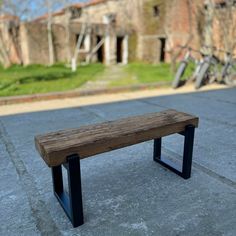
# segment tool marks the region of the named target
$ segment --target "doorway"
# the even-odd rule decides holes
[[[165,56],[166,42],[166,38],[159,38],[160,42],[160,62],[165,62]]]
[[[97,51],[97,61],[101,63],[104,63],[104,43]],[[102,39],[102,37],[101,36],[97,36],[97,41],[96,39],[97,43],[98,44]]]
[[[117,60],[117,63],[122,63],[123,61],[123,45],[124,37],[117,37],[117,54],[116,52],[117,56],[116,54],[117,58],[116,56]]]

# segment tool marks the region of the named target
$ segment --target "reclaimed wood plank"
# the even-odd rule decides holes
[[[101,153],[132,145],[153,139],[184,131],[187,124],[188,125],[192,125],[196,127],[198,126],[198,118],[188,114],[174,110],[167,110],[162,112],[146,114],[146,115],[130,117],[114,121],[110,121],[98,124],[85,126],[75,129],[71,129],[54,132],[43,135],[39,135],[35,137],[35,142],[36,148],[46,163],[49,167],[56,166],[66,162],[66,156],[77,153],[81,159]]]

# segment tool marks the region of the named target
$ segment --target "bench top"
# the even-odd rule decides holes
[[[198,118],[188,114],[174,110],[166,110],[166,111],[155,113],[151,113],[144,115],[131,117],[118,120],[105,122],[103,123],[85,126],[75,129],[69,129],[36,136],[35,141],[36,148],[46,163],[49,167],[61,165],[66,162],[67,156],[78,153],[81,159],[94,155],[124,147],[165,136],[176,133],[181,132],[185,130],[186,125],[192,125],[196,127],[198,126]]]

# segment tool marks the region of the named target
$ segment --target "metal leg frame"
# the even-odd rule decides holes
[[[67,194],[64,190],[63,186],[62,167],[61,165],[56,167],[52,167],[52,177],[53,181],[54,193],[59,202],[67,215],[71,222],[74,227],[78,227],[84,223],[83,216],[82,194],[81,183],[81,182],[80,159],[78,155],[72,155],[67,158],[67,162],[65,165],[66,170],[67,168],[68,178],[68,189],[69,193]]]
[[[154,154],[153,159],[160,164],[166,168],[167,168],[175,173],[185,179],[189,179],[191,176],[192,156],[193,151],[194,135],[195,127],[190,125],[185,127],[185,131],[180,133],[179,134],[184,136],[185,138],[184,142],[183,161],[182,166],[182,170],[178,170],[174,163],[172,163],[168,160],[163,157],[161,157],[161,145],[162,141],[161,138],[155,139],[154,142]]]
[[[64,165],[67,170],[68,178],[68,187],[69,193],[67,194],[64,189],[63,185],[62,166],[52,167],[52,177],[53,183],[54,193],[59,202],[70,220],[74,227],[78,227],[84,223],[83,214],[82,196],[81,181],[80,161],[80,157],[76,154],[67,157],[67,163]],[[161,156],[161,138],[155,139],[154,142],[154,154],[153,159],[160,164],[165,167],[169,169],[178,175],[186,179],[190,178],[191,174],[192,157],[194,137],[195,126],[186,126],[185,131],[180,134],[185,136],[183,158],[182,171],[178,170],[174,165],[167,160],[164,160]]]

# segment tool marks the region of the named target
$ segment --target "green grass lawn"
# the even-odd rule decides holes
[[[63,65],[57,65],[50,67],[43,66],[39,65],[34,65],[26,67],[18,66],[13,66],[7,69],[0,68],[0,96],[6,96],[21,95],[52,92],[61,91],[72,90],[78,88],[82,85],[89,80],[95,80],[99,75],[103,73],[105,66],[101,64],[91,64],[93,65],[82,66],[78,68],[77,72],[71,72],[71,68],[67,68]]]
[[[170,71],[170,64],[162,63],[157,65],[147,64],[140,64],[134,63],[136,64],[131,64],[127,66],[127,70],[132,76],[136,76],[137,80],[141,83],[154,83],[162,81],[171,81],[172,79],[172,75]]]
[[[171,83],[174,77],[173,73],[171,72],[171,68],[170,64],[165,63],[157,64],[158,65],[139,63],[132,63],[126,66],[125,65],[125,69],[126,73],[124,77],[119,80],[113,81],[110,83],[110,87],[125,86],[131,85],[146,84],[154,84],[160,82],[167,82],[167,85]],[[195,65],[190,63],[187,68],[182,79],[185,80],[192,76],[195,66]]]
[[[26,67],[18,66],[13,66],[7,70],[0,67],[0,96],[8,96],[23,95],[41,93],[55,92],[73,90],[79,88],[88,81],[95,81],[105,79],[101,76],[105,74],[105,66],[101,64],[93,64],[85,66],[80,66],[76,72],[71,72],[71,69],[60,64],[49,67],[38,65],[34,65]],[[116,87],[143,84],[151,84],[161,82],[171,82],[173,78],[169,64],[160,64],[156,65],[141,63],[133,63],[122,67],[120,78],[118,72],[118,79],[112,80],[109,83],[109,77],[107,87]]]
[[[146,84],[162,82],[171,82],[173,78],[172,74],[170,70],[170,65],[165,63],[160,64],[156,65],[140,63],[132,63],[124,67],[125,68],[126,76],[125,76],[119,80],[115,81],[113,81],[110,85],[111,87],[122,86],[133,85],[142,84]]]

